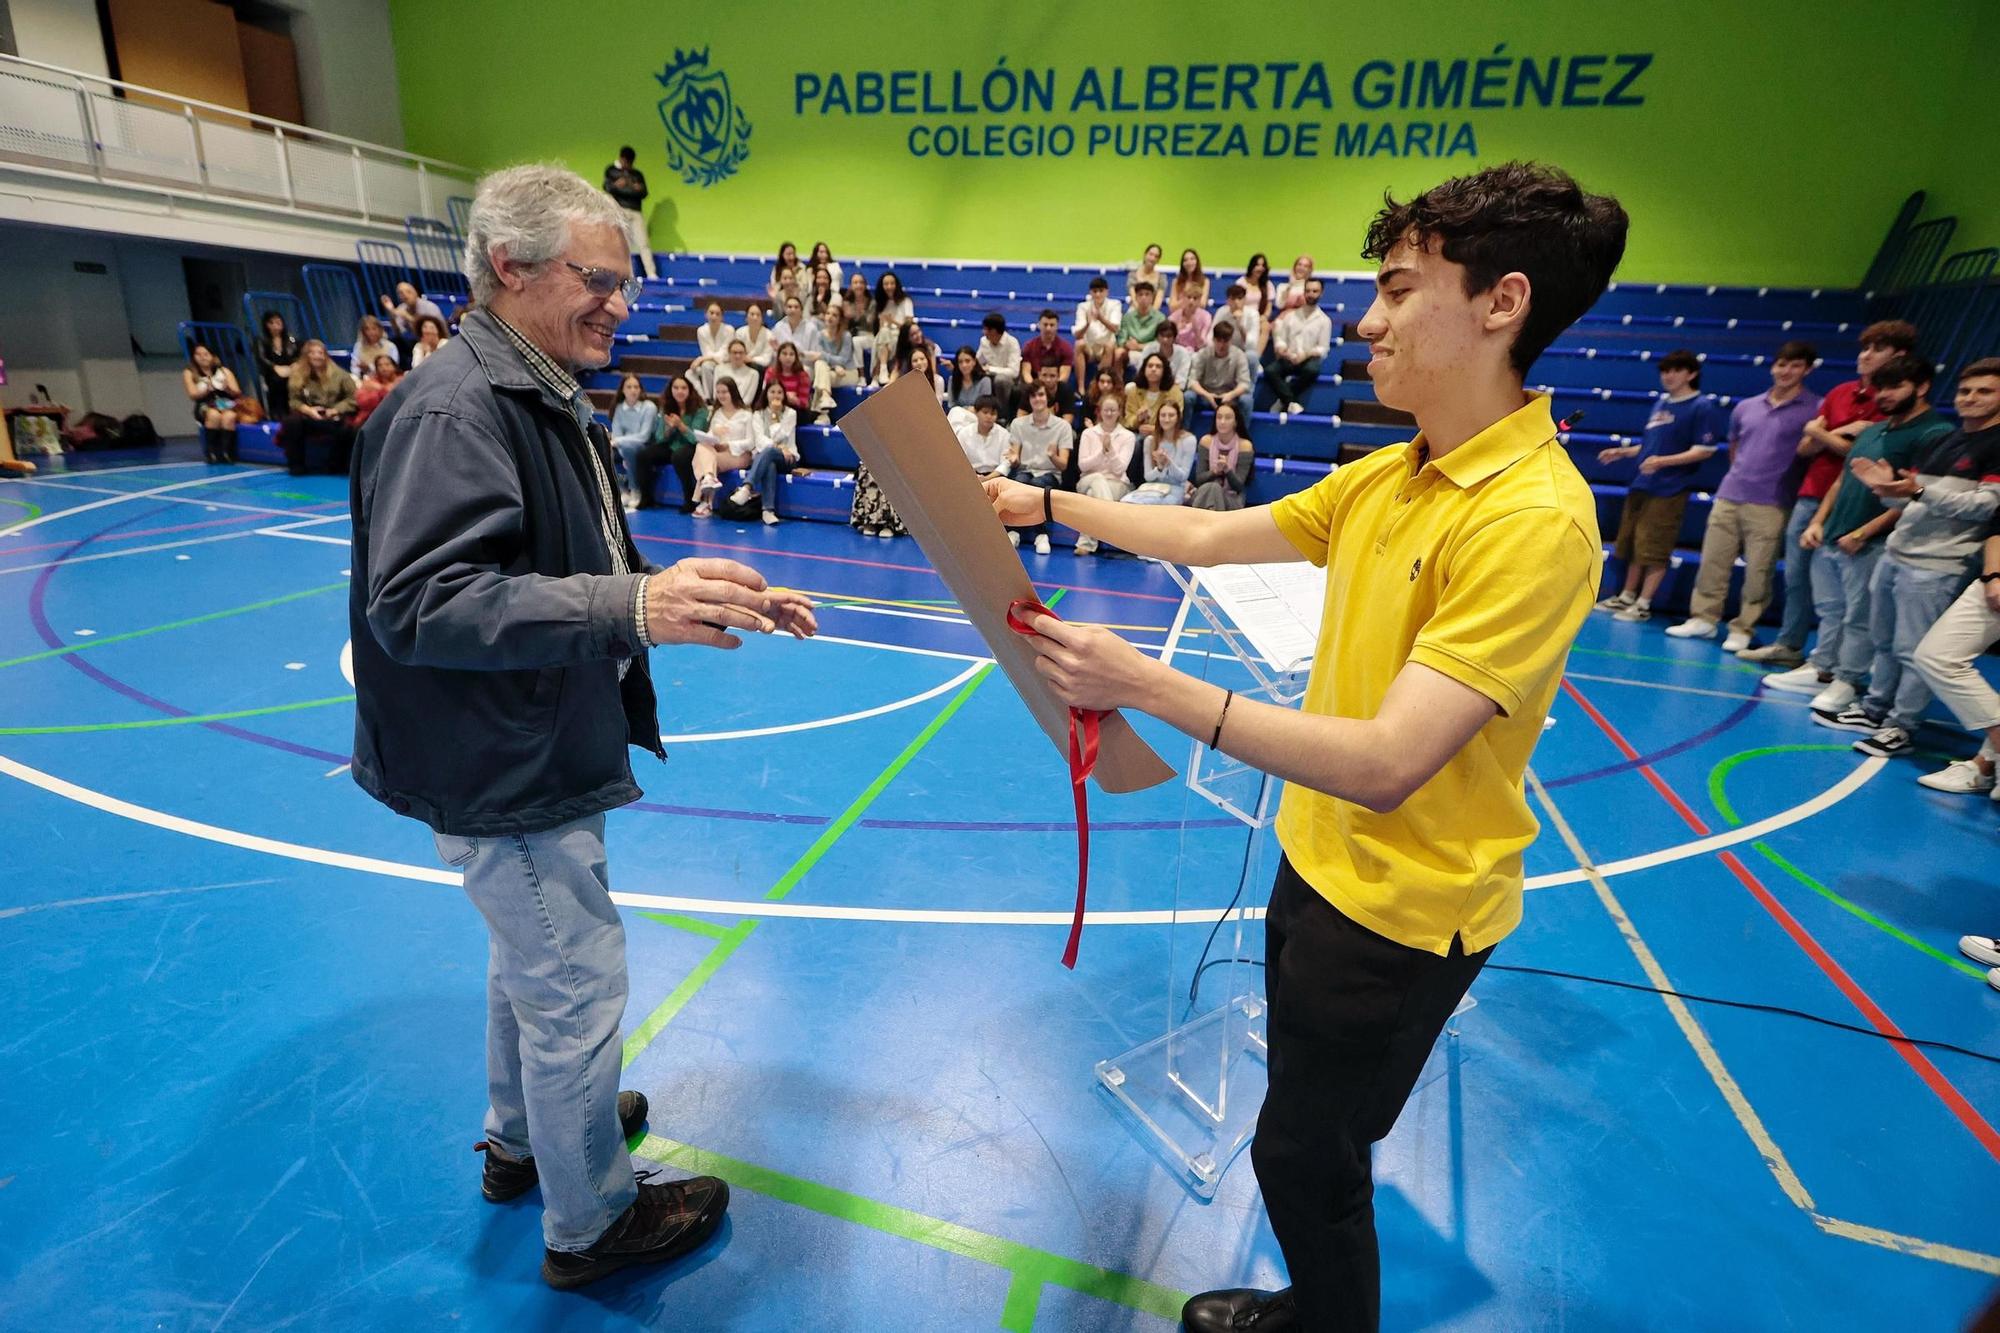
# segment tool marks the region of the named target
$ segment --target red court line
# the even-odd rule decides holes
[[[1996,1160],[2000,1160],[2000,1133],[1905,1035],[1895,1023],[1832,956],[1732,852],[1723,851],[1718,858],[1867,1021],[1886,1038],[1920,1078]],[[1628,759],[1638,759],[1638,753],[1610,722],[1567,678],[1561,687]],[[1650,766],[1641,765],[1639,771],[1699,836],[1711,831]]]
[[[634,533],[636,541],[745,553],[762,557],[779,557],[867,567],[938,577],[931,566],[916,566],[858,558],[681,538]],[[1067,587],[1073,596],[1088,594],[1179,604],[1181,597],[1047,582],[1043,586],[1053,589]]]

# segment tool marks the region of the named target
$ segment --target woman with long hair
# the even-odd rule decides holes
[[[1267,327],[1273,315],[1274,290],[1271,281],[1269,260],[1264,252],[1254,252],[1247,261],[1241,281],[1246,290],[1246,295]]]
[[[823,321],[834,307],[840,304],[842,300],[838,285],[829,269],[823,265],[815,265],[810,272],[810,287],[804,302],[805,313],[815,320]]]
[[[708,405],[688,374],[674,376],[663,391],[659,405],[660,416],[656,447],[640,452],[637,481],[639,509],[651,508],[655,477],[662,457],[673,468],[680,482],[682,497],[680,512],[691,513],[695,510],[697,483],[694,460],[700,446],[696,435],[707,427],[710,415]]]
[[[747,359],[760,373],[772,364],[774,355],[763,308],[753,303],[744,311],[745,323],[738,335],[745,344]]]
[[[1205,308],[1209,303],[1210,279],[1203,269],[1198,252],[1191,247],[1183,251],[1178,270],[1171,281],[1168,296],[1168,308],[1176,307],[1184,292],[1195,292],[1195,305],[1199,308]]]
[[[353,431],[359,431],[401,379],[403,374],[393,359],[385,354],[377,357],[375,364],[357,385],[356,394],[357,409],[349,424]]]
[[[953,356],[946,389],[946,401],[949,409],[970,414],[980,398],[994,394],[993,381],[984,368],[979,365],[975,348],[970,345],[961,345]]]
[[[1156,243],[1146,246],[1139,265],[1128,272],[1127,285],[1127,309],[1131,307],[1133,292],[1140,283],[1150,284],[1156,293],[1163,297],[1167,288],[1158,266],[1163,254],[1162,247]]]
[[[1133,382],[1125,388],[1123,399],[1123,425],[1142,435],[1151,431],[1154,416],[1163,402],[1184,408],[1183,390],[1174,383],[1171,369],[1164,357],[1156,351],[1146,355]]]
[[[788,402],[786,394],[777,382],[769,381],[764,385],[753,421],[753,448],[751,461],[743,483],[731,497],[735,504],[746,504],[753,496],[761,501],[761,521],[768,526],[779,523],[777,508],[781,477],[797,466],[799,459],[796,434],[797,412]]]
[[[374,314],[364,314],[359,321],[356,341],[350,353],[349,366],[355,375],[365,374],[373,365],[377,357],[386,354],[395,358],[400,367],[401,359],[395,343],[389,339],[381,321]]]
[[[284,315],[274,310],[265,313],[261,321],[261,331],[254,350],[263,391],[266,420],[281,420],[288,411],[287,381],[299,353],[299,342],[289,331]]]
[[[806,368],[796,343],[787,342],[777,345],[774,363],[764,375],[764,384],[778,386],[788,404],[796,411],[806,411],[812,397],[813,386],[811,373]]]
[[[696,476],[694,491],[696,517],[706,517],[712,514],[711,497],[722,487],[721,474],[741,471],[748,467],[754,443],[754,426],[751,412],[739,395],[735,381],[726,377],[718,377],[714,404],[706,427],[693,432],[697,445],[692,466]]]
[[[773,301],[779,301],[784,280],[789,277],[796,288],[803,276],[802,267],[795,246],[788,241],[780,245],[767,286],[767,291]]]
[[[876,323],[874,341],[876,368],[875,380],[879,384],[888,383],[888,362],[893,355],[897,369],[907,366],[908,340],[903,337],[903,328],[914,320],[914,305],[894,271],[885,271],[878,279],[873,296],[873,311]]]
[[[1134,434],[1120,422],[1124,405],[1118,394],[1106,393],[1097,402],[1094,422],[1082,432],[1078,448],[1078,468],[1077,493],[1109,501],[1122,500],[1133,488],[1127,476],[1136,444]],[[1073,550],[1079,556],[1094,554],[1099,541],[1081,533]]]
[[[242,390],[232,371],[204,344],[197,343],[190,350],[189,362],[183,371],[183,381],[203,443],[204,461],[209,464],[236,461],[235,430],[238,419],[236,408]]]
[[[1122,499],[1127,503],[1162,505],[1186,504],[1190,490],[1189,484],[1199,440],[1183,426],[1181,403],[1165,401],[1156,409],[1151,430],[1140,442],[1141,483]]]
[[[1240,432],[1240,415],[1234,402],[1217,405],[1212,432],[1203,438],[1195,454],[1194,469],[1190,479],[1193,489],[1190,502],[1194,507],[1213,510],[1231,511],[1243,509],[1254,466],[1253,449],[1250,440]]]
[[[427,314],[419,317],[417,325],[417,340],[411,349],[410,362],[412,370],[421,365],[431,354],[440,349],[442,345],[450,336],[444,320],[440,317]]]
[[[623,471],[622,485],[626,488],[628,507],[637,508],[639,461],[642,451],[652,443],[659,420],[659,409],[646,395],[641,379],[637,374],[627,373],[620,378],[619,399],[611,415],[610,430],[611,445]]]
[[[303,344],[288,385],[290,410],[279,430],[278,442],[292,475],[303,475],[311,465],[311,445],[326,444],[328,452],[327,471],[346,473],[352,441],[349,420],[357,408],[357,386],[351,375],[334,363],[323,341],[311,338]]]
[[[843,267],[832,255],[830,248],[824,240],[814,243],[807,266],[814,269],[823,268],[829,272],[833,290],[837,292],[843,287]]]
[[[907,375],[919,378],[927,384],[934,399],[938,401],[941,407],[949,408],[945,377],[940,374],[933,359],[933,348],[926,344],[911,347],[903,370],[892,373],[892,381]]]

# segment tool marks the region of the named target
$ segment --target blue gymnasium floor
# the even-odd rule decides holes
[[[627,1082],[653,1099],[644,1156],[729,1177],[736,1197],[724,1235],[667,1276],[622,1276],[567,1297],[542,1287],[536,1198],[496,1209],[477,1196],[485,935],[417,825],[389,816],[344,776],[352,712],[341,668],[347,530],[341,480],[126,458],[108,468],[0,487],[0,777],[10,837],[1,876],[0,1327],[12,1329],[1166,1329],[1183,1292],[1281,1277],[1246,1157],[1207,1205],[1188,1196],[1092,1085],[1092,1063],[1158,1032],[1168,927],[1101,923],[1087,931],[1077,972],[1060,968],[1061,926],[982,922],[980,913],[1067,912],[1074,842],[1063,770],[1002,679],[988,679],[915,546],[796,521],[771,530],[649,514],[637,526],[655,558],[728,553],[830,598],[823,643],[753,642],[735,655],[661,653],[670,763],[634,758],[648,801],[610,820],[616,888],[716,903],[627,910],[632,986]],[[2000,1066],[1761,1013],[1492,969],[1377,1158],[1387,1329],[1955,1329],[2000,1278]],[[1534,770],[1604,881],[1588,883],[1545,807],[1526,920],[1495,961],[1778,1005],[1996,1052],[2000,998],[1953,949],[1960,932],[2000,928],[2000,809],[1916,787],[1917,764],[1864,761],[1731,658],[1598,616],[1586,627]],[[1096,798],[1095,910],[1170,908],[1185,793]],[[1082,562],[1062,550],[1028,564],[1065,612],[1160,646],[1178,603],[1163,573],[1133,561]],[[1210,822],[1193,833],[1215,908],[1228,901],[1240,839]],[[1697,840],[1771,820],[1762,836],[1717,853]],[[1140,728],[1178,765],[1187,748],[1149,720]],[[935,921],[878,919],[882,908],[970,914]],[[1962,755],[1965,739],[1938,727],[1926,743]]]

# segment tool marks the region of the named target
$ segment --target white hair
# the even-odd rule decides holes
[[[624,215],[615,201],[567,168],[552,164],[523,164],[493,172],[480,180],[468,218],[463,266],[475,305],[485,308],[504,287],[490,257],[494,247],[503,245],[510,261],[541,266],[560,255],[568,247],[572,229],[578,225],[604,225],[623,232]]]

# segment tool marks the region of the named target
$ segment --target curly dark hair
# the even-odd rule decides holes
[[[1630,219],[1615,197],[1587,194],[1568,173],[1547,164],[1515,161],[1446,181],[1401,204],[1385,192],[1383,207],[1368,229],[1361,257],[1379,262],[1403,240],[1427,249],[1435,242],[1444,259],[1464,267],[1464,288],[1468,297],[1490,289],[1506,274],[1519,271],[1529,279],[1529,308],[1509,357],[1515,370],[1524,376],[1541,353],[1603,293],[1624,252]]]

